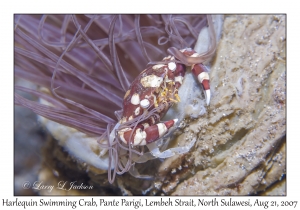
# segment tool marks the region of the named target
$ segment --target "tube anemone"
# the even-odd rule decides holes
[[[205,15],[15,15],[15,76],[31,81],[40,87],[36,90],[15,85],[15,104],[27,107],[39,115],[63,125],[76,129],[88,135],[101,137],[100,145],[108,150],[110,160],[108,169],[109,181],[113,182],[116,174],[122,174],[128,171],[134,162],[133,156],[142,156],[142,150],[133,148],[118,140],[114,142],[109,140],[113,129],[118,120],[118,115],[122,109],[123,96],[136,76],[146,67],[147,63],[157,63],[170,53],[176,57],[177,61],[189,65],[202,62],[212,57],[216,47],[214,29],[209,27],[212,43],[208,52],[200,58],[187,58],[178,50],[189,47],[193,48],[197,40],[197,36],[203,27],[212,24],[212,20]],[[19,91],[32,94],[47,102],[46,104],[39,101],[31,101],[20,95]],[[126,124],[122,127],[131,126],[134,124]],[[135,124],[142,119],[136,119]],[[113,175],[110,170],[114,169]]]

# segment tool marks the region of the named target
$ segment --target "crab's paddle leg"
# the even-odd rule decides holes
[[[153,157],[153,158],[150,159],[159,158],[168,158],[178,154],[182,154],[186,153],[192,148],[196,141],[196,138],[192,138],[194,139],[187,144],[187,145],[180,147],[171,148],[166,150],[162,152],[160,152],[159,147],[156,146],[154,141],[151,143],[146,145],[148,148]],[[150,156],[149,153],[148,156]]]

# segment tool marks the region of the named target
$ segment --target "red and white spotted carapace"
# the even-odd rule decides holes
[[[123,105],[123,115],[119,123],[121,125],[135,119],[140,116],[145,112],[148,112],[156,108],[161,104],[165,104],[162,109],[157,109],[153,115],[144,120],[141,120],[138,124],[131,127],[122,128],[116,132],[122,141],[127,144],[129,143],[133,145],[145,145],[157,140],[166,134],[170,128],[174,126],[178,119],[174,119],[160,124],[160,119],[164,116],[170,107],[175,103],[179,102],[178,90],[182,83],[186,69],[186,65],[179,63],[173,56],[169,56],[163,59],[164,64],[160,64],[152,65],[140,73],[136,79],[132,83],[129,89],[124,96]],[[205,91],[207,106],[210,100],[209,77],[206,68],[201,64],[196,64],[192,66],[192,71],[202,85]],[[189,48],[181,50],[182,53],[193,58],[200,55],[193,50]]]

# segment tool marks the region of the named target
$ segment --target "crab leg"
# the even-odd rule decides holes
[[[142,126],[137,128],[133,130],[132,128],[125,128],[118,131],[120,138],[124,143],[128,144],[129,142],[135,146],[140,145],[145,145],[157,140],[167,133],[170,128],[174,126],[177,121],[177,119],[172,119],[174,120],[170,120],[163,123],[158,123],[154,125],[146,127]]]
[[[209,76],[208,72],[206,68],[203,64],[196,64],[192,65],[192,71],[194,75],[195,75],[198,80],[202,85],[205,92],[206,100],[207,105],[209,105],[210,101],[210,89],[209,80]]]

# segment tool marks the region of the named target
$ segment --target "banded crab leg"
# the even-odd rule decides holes
[[[192,64],[191,69],[192,67],[192,72],[202,86],[204,90],[205,94],[207,106],[210,102],[210,92],[209,77],[207,68],[202,63],[198,63],[196,64]],[[196,58],[200,56],[196,51],[190,48],[186,48],[179,51],[188,58]]]
[[[209,79],[209,75],[206,67],[202,64],[195,64],[193,65],[192,66],[192,72],[194,75],[198,80],[201,85],[202,83],[202,86],[205,92],[206,102],[208,106],[210,102],[210,90]]]
[[[178,154],[182,154],[186,153],[192,148],[196,141],[196,138],[193,138],[186,146],[176,147],[168,149],[162,152],[160,151],[159,147],[156,146],[156,142],[152,142],[152,143],[146,145],[148,148],[150,152],[154,158],[168,158]],[[139,161],[142,162],[142,160]]]
[[[178,120],[176,119],[172,119],[174,120],[170,120],[163,123],[158,123],[150,126],[142,125],[141,125],[134,129],[130,128],[125,128],[118,131],[120,138],[125,144],[129,144],[129,143],[135,146],[140,145],[144,145],[148,144],[157,140],[166,134],[170,128],[172,128]]]

